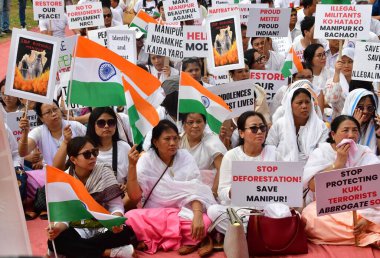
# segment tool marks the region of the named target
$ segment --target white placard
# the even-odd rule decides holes
[[[250,9],[257,8],[269,8],[269,4],[238,4],[239,9],[240,13],[240,17],[241,23],[247,25],[249,16],[249,13]]]
[[[77,35],[74,35],[70,37],[66,37],[62,39],[61,40],[60,49],[60,53],[58,59],[58,73],[60,73],[69,72],[71,68],[72,54],[73,56],[74,47],[76,43],[77,39]]]
[[[174,27],[156,24],[148,23],[148,33],[147,38],[145,42],[145,51],[148,53],[163,56],[167,56],[173,58],[183,59],[183,27]]]
[[[254,82],[251,80],[246,80],[242,81],[237,81],[221,85],[207,88],[207,89],[222,98],[232,111],[229,118],[235,118],[239,116],[246,111],[254,111]]]
[[[102,4],[101,2],[88,2],[78,5],[67,5],[66,8],[68,19],[69,29],[77,29],[91,27],[100,26],[104,26],[104,22]]]
[[[199,12],[200,8],[198,6],[197,0],[167,0],[163,1],[164,8],[166,21],[169,22],[177,22],[181,21],[192,20],[200,18],[200,14]]]
[[[24,116],[24,112],[19,111],[17,112],[10,112],[6,114],[6,122],[17,142],[21,138],[22,132],[22,131],[19,127],[19,123],[20,119]],[[36,127],[38,126],[37,123],[37,114],[32,110],[28,110],[28,113],[27,117],[29,121],[30,129],[31,130]]]
[[[134,31],[126,29],[124,30],[109,30],[107,33],[108,42],[107,45],[108,49],[109,49],[129,61],[135,64],[137,63],[137,57],[136,40],[135,31]]]
[[[251,8],[249,12],[247,35],[249,37],[284,37],[288,36],[291,8],[263,8],[259,9],[255,8]]]
[[[253,8],[267,8],[270,6],[267,4],[222,4],[220,5],[216,5],[208,8],[208,14],[211,15],[216,15],[220,17],[225,14],[230,15],[232,11],[233,12],[239,12],[240,16],[240,22],[243,24],[247,24],[249,15],[249,10]]]
[[[208,48],[207,33],[205,27],[201,26],[183,26],[184,44],[184,57],[208,57]]]
[[[87,32],[88,36],[88,40],[89,39],[105,47],[107,47],[107,32],[108,28],[102,28],[100,29],[94,30],[90,30]]]
[[[61,20],[65,19],[64,14],[64,1],[62,0],[33,0],[33,8],[34,20]]]
[[[316,10],[316,16],[314,28],[314,38],[319,39],[360,39],[365,40],[369,38],[369,35],[371,19],[372,5],[334,5],[318,4]]]
[[[272,37],[272,43],[273,51],[279,53],[285,58],[290,49],[292,45],[292,39],[289,31],[288,37]]]
[[[227,71],[219,71],[221,72],[213,73],[213,77],[216,85],[221,85],[227,83],[231,82],[230,81],[230,79],[229,72]]]
[[[380,43],[368,42],[361,42],[357,41],[355,47],[355,57],[361,57],[359,58],[355,58],[353,65],[352,79],[359,80],[375,82],[380,82]]]
[[[266,97],[267,101],[268,104],[272,102],[275,94],[281,86],[287,85],[287,79],[280,73],[282,72],[274,71],[254,70],[250,70],[250,79],[252,79],[255,83],[260,85],[266,92],[267,98]]]
[[[291,207],[303,207],[303,187],[302,178],[304,162],[266,162],[244,161],[232,161],[232,168],[231,201],[233,206],[244,207],[253,207],[262,208],[267,204],[276,202],[285,204]]]

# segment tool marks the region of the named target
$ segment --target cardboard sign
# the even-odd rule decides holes
[[[61,40],[60,49],[60,53],[58,59],[58,73],[60,73],[69,72],[71,67],[72,55],[73,55],[74,47],[76,43],[77,37],[76,35],[70,37],[66,37]]]
[[[205,27],[201,26],[183,26],[184,44],[184,57],[208,57],[208,48],[207,33]]]
[[[59,48],[61,40],[55,37],[33,32],[16,29],[13,29],[6,81],[5,94],[26,99],[44,103],[53,103],[54,91],[56,81],[58,57],[60,52]]]
[[[77,29],[91,27],[100,26],[104,26],[104,22],[102,4],[101,2],[88,2],[78,5],[67,5],[66,8],[68,19],[69,29]]]
[[[207,89],[222,98],[232,111],[229,118],[234,118],[239,116],[246,111],[254,111],[254,88],[255,88],[253,80],[245,80],[243,81],[238,81],[225,84],[218,86],[210,87]]]
[[[285,204],[291,207],[303,207],[303,189],[302,176],[304,163],[300,162],[267,162],[245,161],[232,161],[232,168],[231,201],[233,206],[244,207],[251,207],[264,208],[265,205],[276,202]]]
[[[275,94],[278,90],[278,89],[284,85],[287,85],[287,79],[280,73],[282,72],[274,71],[254,70],[250,70],[250,77],[254,82],[254,83],[258,84],[262,87],[263,87],[266,92],[267,96],[267,102],[268,104],[272,102]]]
[[[314,38],[319,39],[325,38],[326,39],[368,39],[369,35],[371,19],[372,5],[324,5],[318,4],[316,10],[316,16],[314,28]]]
[[[250,9],[257,8],[269,8],[269,4],[238,4],[239,9],[240,13],[240,17],[241,23],[247,25],[248,22]]]
[[[181,21],[192,20],[200,18],[199,8],[198,5],[197,0],[166,0],[163,2],[164,8],[166,21],[169,22],[176,22]]]
[[[366,42],[361,42],[357,41],[355,47],[355,56],[361,58],[355,58],[353,65],[352,79],[358,80],[369,81],[373,82],[376,81],[380,81],[380,43]]]
[[[320,216],[337,213],[362,209],[380,206],[380,190],[379,186],[380,182],[380,175],[379,164],[371,165],[358,167],[341,169],[324,173],[319,173],[315,175],[316,195],[317,215]]]
[[[163,25],[148,23],[148,35],[145,44],[145,49],[146,53],[148,53],[163,56],[167,56],[172,58],[176,58],[183,59],[184,54],[183,53],[183,27],[172,27]]]
[[[289,31],[288,37],[272,37],[272,43],[273,51],[274,51],[281,54],[285,58],[290,49],[292,45],[292,41],[291,36]]]
[[[64,18],[64,4],[63,0],[34,0],[33,2],[33,6],[34,20],[63,20]]]
[[[224,14],[228,14],[232,12],[238,12],[240,11],[238,6],[237,5],[233,5],[224,4],[220,5],[214,5],[208,8],[208,15],[214,15],[219,16]]]
[[[249,37],[286,37],[288,36],[291,8],[261,8],[263,9],[252,8],[249,12],[247,35]]]
[[[105,47],[107,47],[107,32],[108,28],[103,28],[95,30],[90,30],[87,32],[88,38],[89,39]]]
[[[137,63],[137,58],[136,39],[135,32],[127,29],[125,30],[110,30],[107,32],[108,44],[108,49],[109,49],[129,61],[135,64]]]
[[[239,5],[233,4],[235,5],[229,4],[224,4],[220,5],[212,5],[214,6],[208,8],[208,14],[211,15],[220,15],[218,16],[225,14],[230,14],[235,11],[240,13],[240,22],[243,24],[247,24],[249,15],[249,10],[253,8],[267,8],[270,6],[267,4],[237,4]]]
[[[6,122],[17,142],[21,138],[22,132],[22,131],[19,127],[19,122],[22,117],[23,117],[24,113],[19,111],[17,112],[10,112],[6,114]],[[32,110],[28,110],[28,114],[27,117],[29,121],[30,126],[30,130],[38,126],[37,123],[37,114]]]
[[[215,83],[215,85],[220,85],[225,84],[230,82],[230,78],[229,73],[228,71],[220,71],[222,72],[214,73],[213,72],[213,76]]]
[[[210,61],[208,62],[211,68],[211,72],[239,69],[245,68],[242,42],[240,20],[239,14],[234,13],[233,15],[222,15],[224,16],[214,15],[206,19],[206,27],[208,35]]]

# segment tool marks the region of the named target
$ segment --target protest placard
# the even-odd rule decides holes
[[[87,32],[88,38],[89,39],[105,47],[107,47],[107,34],[108,28],[103,28],[95,30],[90,30]]]
[[[275,202],[285,204],[291,207],[303,207],[303,185],[302,181],[303,167],[304,163],[300,162],[267,162],[245,161],[232,161],[232,168],[231,201],[233,206],[246,207],[251,207],[264,208],[265,205]]]
[[[234,118],[240,116],[243,112],[248,111],[254,111],[254,82],[251,80],[244,80],[242,81],[238,81],[232,82],[225,84],[208,88],[208,90],[212,92],[222,98],[232,111],[229,118]]]
[[[370,42],[361,42],[357,41],[355,45],[355,56],[361,58],[355,58],[353,65],[352,79],[365,81],[378,82],[380,81],[380,43]]]
[[[56,79],[58,58],[60,51],[59,49],[61,40],[55,37],[33,32],[16,29],[13,30],[8,65],[6,81],[5,94],[26,99],[44,103],[52,103]]]
[[[209,48],[209,52],[211,72],[226,70],[240,69],[245,67],[240,24],[240,16],[236,13],[232,15],[226,15],[222,17],[215,15],[207,18],[206,23],[206,28],[208,36]]]
[[[6,113],[6,115],[5,119],[8,126],[12,132],[13,135],[17,142],[21,138],[22,132],[22,131],[19,127],[19,123],[20,119],[24,116],[24,112],[19,111],[17,112],[12,112]],[[30,128],[30,130],[38,126],[37,121],[37,116],[36,112],[32,110],[28,110],[27,119],[28,117]]]
[[[274,51],[281,54],[285,58],[290,49],[292,45],[292,39],[289,30],[289,33],[287,37],[272,37],[272,43],[273,51]]]
[[[380,206],[380,190],[379,186],[380,182],[380,175],[379,164],[372,165],[350,168],[346,168],[317,174],[314,176],[316,189],[315,193],[316,195],[317,215],[320,216],[337,213]]]
[[[284,85],[287,85],[287,79],[281,74],[282,73],[277,71],[257,70],[250,70],[250,77],[254,82],[254,83],[258,84],[262,87],[263,87],[266,92],[267,96],[267,102],[268,104],[272,102],[275,94],[278,90],[278,89]]]
[[[230,81],[230,79],[229,72],[227,71],[222,71],[214,73],[213,72],[213,76],[215,83],[215,85],[221,85],[227,83],[231,82]]]
[[[137,63],[137,57],[136,40],[135,31],[129,30],[128,29],[120,30],[112,29],[107,32],[108,45],[107,46],[110,50],[116,53],[124,58],[129,61],[135,64]]]
[[[33,8],[34,20],[43,20],[41,19],[50,20],[62,20],[65,18],[64,15],[64,1],[62,0],[33,0]]]
[[[148,35],[145,44],[145,51],[148,53],[163,56],[167,56],[172,58],[176,58],[183,59],[183,27],[174,27],[156,24],[148,23]]]
[[[176,22],[181,21],[192,20],[200,18],[199,8],[198,5],[197,0],[166,0],[164,1],[163,1],[165,16],[167,22]]]
[[[224,5],[233,4],[234,2],[234,0],[211,0],[211,7],[215,7],[219,5]]]
[[[249,10],[248,26],[247,31],[247,36],[252,37],[284,37],[288,36],[291,8],[263,8],[259,9],[253,8]]]
[[[68,19],[69,29],[77,29],[91,27],[100,26],[104,26],[104,22],[102,4],[101,2],[88,2],[78,5],[67,5],[66,8]]]
[[[318,4],[316,10],[314,30],[314,38],[319,39],[362,39],[364,40],[369,38],[370,25],[371,21],[371,15],[367,15],[372,12],[372,5],[332,5]]]
[[[267,4],[238,4],[240,15],[240,17],[241,23],[247,25],[249,16],[250,9],[257,8],[269,8],[269,5]]]
[[[73,55],[74,47],[76,43],[77,37],[75,34],[74,36],[66,37],[62,39],[61,40],[60,49],[60,53],[58,59],[58,73],[69,72],[71,67],[72,55]]]
[[[223,4],[219,5],[212,5],[214,6],[208,8],[208,14],[211,15],[220,15],[218,16],[225,14],[231,14],[231,12],[239,12],[240,16],[240,21],[241,23],[246,25],[248,21],[249,14],[249,10],[253,8],[267,8],[270,6],[267,4],[237,4],[239,5],[233,4],[235,5],[229,4]]]
[[[184,44],[184,57],[208,57],[208,48],[207,33],[205,27],[201,26],[183,26]]]

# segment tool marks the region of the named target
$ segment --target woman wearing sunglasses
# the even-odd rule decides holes
[[[379,149],[378,146],[380,146],[380,134],[377,129],[380,121],[376,113],[378,103],[377,101],[378,99],[373,92],[365,89],[355,89],[349,93],[345,101],[342,112],[343,115],[351,115],[359,122],[360,126],[360,132],[359,143],[370,148],[373,152],[377,154]]]
[[[273,124],[268,133],[268,137],[266,143],[277,147],[278,159],[282,161],[302,161],[306,162],[311,152],[317,147],[319,143],[324,142],[328,136],[328,130],[324,122],[320,119],[316,113],[310,92],[304,88],[294,88],[287,94],[286,99],[283,105],[284,109],[284,115]]]
[[[135,253],[132,245],[137,243],[136,237],[133,231],[130,227],[123,225],[119,227],[113,227],[112,232],[106,229],[96,221],[90,220],[81,221],[68,223],[64,222],[54,222],[51,229],[47,229],[49,251],[53,253],[53,248],[52,239],[54,241],[57,253],[70,257],[115,257],[126,258],[137,257]],[[123,203],[121,197],[122,193],[109,165],[102,163],[96,161],[99,154],[99,150],[91,139],[87,137],[75,137],[68,142],[67,147],[67,152],[69,159],[67,165],[69,166],[68,173],[82,182],[90,194],[98,203],[106,208],[112,215],[119,216],[123,216],[124,212]]]
[[[231,195],[232,173],[232,163],[235,161],[276,161],[275,147],[273,146],[265,145],[265,140],[267,135],[268,127],[267,123],[263,115],[260,113],[252,111],[248,111],[242,114],[241,114],[237,121],[237,125],[239,134],[239,145],[233,149],[228,151],[223,158],[220,170],[220,175],[218,193],[219,198],[223,205],[213,205],[206,211],[212,221],[215,221],[221,214],[225,213],[227,207],[231,205]],[[216,225],[216,230],[224,235],[230,220],[224,220]],[[246,210],[238,210],[238,215],[243,215]],[[247,221],[243,226],[247,227]]]

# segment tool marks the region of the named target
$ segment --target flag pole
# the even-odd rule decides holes
[[[342,47],[343,49],[342,44],[343,46],[343,41],[341,40],[339,40],[339,50],[338,61],[341,60],[342,54]]]
[[[51,230],[52,229],[50,217],[49,206],[47,198],[48,194],[48,187],[45,187],[45,199],[47,211],[47,215],[48,219],[49,230]],[[51,240],[55,257],[58,258],[58,257],[55,245],[54,239],[52,240]],[[47,177],[46,164],[43,169],[44,169],[45,173],[45,182],[47,182]]]
[[[357,220],[358,222],[357,217],[357,212],[355,209],[353,212],[353,220],[354,228],[357,224]],[[359,246],[359,242],[358,235],[356,235],[354,236],[355,240],[355,246]]]
[[[180,93],[179,95],[180,91],[181,77],[183,72],[182,69],[182,64],[181,66],[180,72],[179,83],[178,94],[177,109],[177,119],[176,124],[178,129],[180,129],[179,118],[179,97]]]
[[[26,118],[27,118],[28,111],[29,105],[29,101],[27,98],[25,105],[25,109],[23,117]]]
[[[79,39],[77,35],[76,45],[75,43],[74,51],[74,55],[72,57],[72,61],[70,69],[70,77],[68,86],[67,101],[67,121],[69,122],[70,111],[71,99],[71,88],[72,86],[73,70],[75,62],[77,49],[78,39]]]

